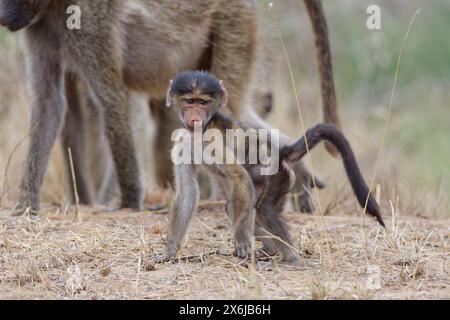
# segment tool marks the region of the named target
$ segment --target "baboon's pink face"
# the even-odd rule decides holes
[[[218,112],[219,108],[223,108],[227,106],[228,100],[228,93],[224,86],[223,81],[219,81],[213,76],[201,71],[188,71],[178,74],[175,80],[171,80],[169,88],[167,92],[166,103],[167,107],[174,107],[181,121],[186,128],[190,130],[194,130],[196,126],[206,127],[214,115]]]
[[[178,106],[182,120],[186,127],[193,131],[196,125],[203,126],[210,120],[214,108],[212,104],[211,98],[207,96],[203,96],[197,97],[192,95],[187,97],[181,98]]]
[[[51,0],[0,0],[0,25],[6,27],[11,31],[17,31],[26,27],[31,24],[34,18],[42,11],[47,8]]]

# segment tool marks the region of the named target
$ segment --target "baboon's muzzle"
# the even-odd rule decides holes
[[[32,16],[33,14],[24,8],[23,4],[14,2],[13,3],[6,1],[6,4],[3,0],[0,4],[0,26],[3,26],[7,28],[12,32],[17,31],[24,28],[29,25],[33,17]]]

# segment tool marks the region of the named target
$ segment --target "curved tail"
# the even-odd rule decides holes
[[[321,83],[321,91],[323,103],[323,109],[324,123],[333,123],[336,127],[341,128],[340,120],[337,109],[337,102],[333,74],[333,70],[331,52],[329,40],[327,24],[322,5],[320,0],[304,0],[312,25],[315,37],[315,43]],[[326,148],[332,155],[337,156],[337,151],[331,144],[327,143]]]
[[[338,128],[330,124],[319,124],[308,130],[302,138],[292,145],[284,147],[280,150],[280,158],[289,162],[297,162],[307,153],[308,149],[311,150],[319,143],[324,140],[332,144],[338,150],[342,157],[345,169],[352,188],[361,207],[366,207],[366,213],[374,216],[379,223],[385,228],[385,225],[380,212],[379,206],[371,195],[369,195],[369,189],[365,182],[355,158],[353,151],[349,142]]]

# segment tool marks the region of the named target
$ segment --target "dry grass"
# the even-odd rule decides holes
[[[188,258],[177,264],[154,265],[151,258],[155,255],[163,252],[167,216],[148,213],[100,213],[101,208],[81,208],[81,222],[74,221],[74,210],[48,206],[41,217],[11,218],[5,210],[0,214],[0,298],[7,299],[73,299],[276,299],[370,299],[377,298],[426,299],[450,297],[449,220],[432,220],[398,216],[395,210],[386,233],[373,223],[357,217],[329,216],[323,218],[323,227],[317,228],[319,217],[292,213],[287,214],[294,236],[295,244],[302,256],[302,265],[298,267],[279,265],[276,261],[260,262],[256,265],[248,265],[231,256],[232,242],[228,221],[221,208],[198,213],[190,230],[189,238],[179,255]]]

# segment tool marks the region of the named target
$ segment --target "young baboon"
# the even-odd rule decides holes
[[[292,164],[299,161],[308,151],[322,141],[329,141],[341,154],[347,175],[359,204],[384,227],[384,223],[377,204],[370,194],[369,189],[365,183],[350,145],[346,138],[333,124],[320,124],[308,130],[303,137],[293,144],[280,148],[278,163],[275,172],[262,173],[263,163],[260,152],[256,150],[258,158],[254,164],[247,160],[252,156],[249,152],[251,140],[240,141],[245,148],[245,160],[243,164],[237,157],[235,142],[226,140],[230,130],[247,129],[244,125],[221,112],[228,102],[228,94],[223,82],[207,72],[187,71],[177,75],[171,83],[167,93],[167,106],[175,109],[183,126],[190,133],[187,140],[189,146],[197,144],[203,147],[205,140],[212,140],[203,136],[210,130],[220,131],[221,135],[214,135],[214,139],[223,140],[221,146],[214,150],[214,158],[207,163],[192,157],[192,151],[182,150],[184,162],[175,164],[176,194],[171,206],[166,255],[158,260],[166,261],[174,258],[187,231],[189,222],[197,207],[199,194],[197,176],[200,168],[220,178],[227,187],[227,212],[233,225],[235,253],[239,258],[246,258],[251,254],[253,245],[252,241],[254,234],[261,237],[263,244],[263,252],[272,255],[280,251],[285,262],[297,262],[299,258],[297,252],[293,249],[287,226],[281,215],[286,202],[286,198],[291,189],[295,176],[291,168]],[[277,145],[273,146],[258,133],[254,133],[259,150],[265,147],[273,155]],[[183,142],[181,138],[174,145],[174,155],[178,155],[180,146]],[[200,131],[200,136],[196,136],[195,129]],[[185,151],[189,157],[185,158]]]
[[[14,214],[21,214],[28,209],[34,212],[39,210],[40,192],[50,153],[66,113],[65,81],[67,73],[75,74],[88,88],[92,101],[102,109],[106,134],[110,144],[121,192],[121,207],[140,209],[142,205],[142,191],[139,168],[129,122],[129,95],[132,90],[148,94],[153,99],[159,100],[163,98],[167,81],[180,70],[202,66],[205,58],[209,60],[210,70],[228,83],[229,97],[228,107],[235,116],[241,114],[251,81],[256,52],[258,27],[257,2],[250,0],[169,0],[165,1],[147,0],[122,1],[116,0],[36,0],[32,1],[0,0],[0,24],[12,31],[23,30],[23,35],[31,111],[31,138],[21,186],[21,195]],[[81,14],[81,29],[72,29],[67,27],[68,6],[79,6]],[[305,0],[306,4],[319,9],[312,18],[314,22],[323,25],[324,19],[319,0]],[[328,70],[327,87],[334,86]],[[318,47],[319,51],[329,53],[329,47]],[[326,61],[319,61],[322,66],[332,68]],[[75,164],[81,163],[81,159],[74,159]],[[328,98],[324,105],[334,100]]]

